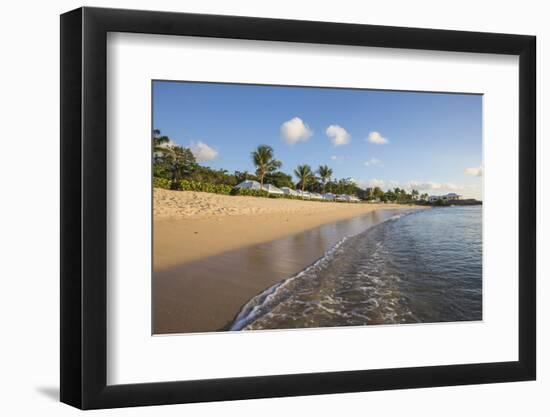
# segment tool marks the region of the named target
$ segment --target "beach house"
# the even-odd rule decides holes
[[[262,189],[261,185],[258,181],[252,180],[246,180],[242,182],[235,186],[235,188],[242,189],[260,190]]]
[[[428,201],[429,203],[433,203],[439,200],[446,201],[453,201],[460,200],[461,196],[461,195],[454,193],[447,193],[449,194],[437,196],[439,195],[433,195],[428,197]]]
[[[281,191],[282,190],[284,194],[294,196],[298,196],[299,194],[296,190],[292,189],[289,187],[281,187]]]
[[[460,200],[459,199],[461,198],[461,195],[454,193],[450,193],[445,196],[448,201]]]
[[[336,199],[336,201],[355,202],[360,202],[360,199],[355,196],[353,196],[345,194],[340,194],[342,195],[337,195],[335,199]]]
[[[266,191],[271,194],[284,194],[284,191],[275,186],[271,184],[265,184],[262,186],[258,181],[252,180],[246,180],[235,186],[235,188],[242,189],[258,190],[262,190]]]
[[[271,184],[264,184],[263,187],[264,190],[271,194],[276,194],[280,195],[284,194],[283,190],[282,190],[275,186]]]

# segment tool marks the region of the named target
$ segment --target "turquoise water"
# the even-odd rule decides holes
[[[231,327],[233,330],[250,329],[273,329],[411,323],[429,323],[482,320],[482,206],[439,208],[409,212],[396,215],[382,223],[356,235],[344,238],[315,263],[299,273],[268,289],[251,300],[243,307]]]

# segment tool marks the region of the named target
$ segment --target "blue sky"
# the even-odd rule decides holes
[[[274,147],[275,157],[283,162],[282,171],[291,174],[297,165],[307,163],[315,169],[323,163],[333,168],[335,178],[352,178],[362,187],[379,185],[384,189],[396,187],[415,188],[430,194],[456,192],[467,197],[481,198],[482,170],[482,95],[424,93],[341,89],[154,81],[153,86],[153,126],[181,146],[190,147],[201,164],[217,169],[254,171],[250,156],[251,151],[263,143]]]

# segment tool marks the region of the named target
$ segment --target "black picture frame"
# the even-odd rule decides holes
[[[534,380],[536,376],[536,163],[536,38],[532,36],[350,24],[162,12],[93,8],[84,7],[61,15],[61,378],[61,401],[82,409],[90,409],[336,393]],[[505,362],[266,376],[107,386],[107,311],[106,259],[107,255],[107,179],[106,42],[108,32],[120,32],[345,45],[517,55],[519,59],[519,307],[519,361]]]

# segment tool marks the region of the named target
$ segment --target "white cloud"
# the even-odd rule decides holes
[[[383,161],[382,161],[379,159],[373,157],[367,161],[364,162],[364,165],[368,167],[371,166],[383,166]]]
[[[366,180],[358,180],[357,185],[361,188],[371,188],[378,187],[385,191],[389,189],[392,189],[399,186],[399,182],[394,180],[371,179]]]
[[[364,188],[371,188],[378,187],[382,188],[386,185],[384,180],[376,179],[371,179],[369,180],[362,180],[358,181],[358,183],[359,187]]]
[[[306,141],[313,135],[313,131],[309,127],[308,125],[303,122],[303,120],[298,117],[295,117],[283,123],[280,128],[282,139],[289,145],[293,145],[300,141]]]
[[[394,180],[386,180],[373,178],[375,179],[360,180],[356,182],[361,188],[365,188],[372,187],[370,188],[379,187],[385,191],[396,187],[403,188],[410,191],[410,190],[415,189],[422,192],[445,192],[460,191],[465,189],[465,187],[451,183],[442,183],[431,181],[426,181],[422,182],[413,180],[404,183]]]
[[[332,160],[336,160],[339,158],[335,155],[333,155],[329,158]]]
[[[211,160],[215,159],[218,155],[218,151],[212,148],[208,145],[201,141],[196,142],[191,142],[190,147],[191,151],[195,157],[198,162],[202,162]]]
[[[477,167],[474,167],[466,168],[464,171],[466,174],[474,176],[481,177],[483,174],[483,170],[481,166]]]
[[[369,133],[367,140],[371,143],[381,145],[390,143],[389,142],[389,140],[381,135],[379,132],[374,131]]]
[[[364,189],[369,188],[380,187],[383,191],[392,190],[397,187],[407,190],[409,192],[413,189],[417,190],[421,193],[427,193],[431,195],[440,195],[452,192],[460,193],[465,198],[471,198],[482,199],[482,194],[479,186],[471,185],[459,185],[451,183],[441,183],[433,181],[422,181],[422,182],[413,180],[406,182],[401,182],[394,180],[375,179],[357,180],[357,186]]]
[[[416,189],[422,191],[458,191],[463,189],[465,187],[450,183],[440,183],[431,181],[421,182],[412,180],[403,186],[407,189]]]
[[[329,138],[334,146],[339,146],[348,144],[351,140],[351,135],[342,127],[338,125],[331,125],[326,129],[326,133]]]

